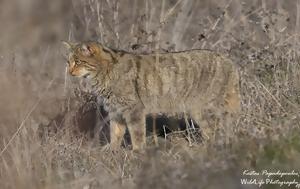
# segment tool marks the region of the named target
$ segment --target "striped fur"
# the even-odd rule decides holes
[[[225,114],[236,115],[240,110],[240,102],[239,79],[238,72],[231,60],[222,55],[206,50],[192,50],[181,52],[153,54],[135,54],[113,50],[104,47],[100,44],[95,42],[89,42],[73,45],[67,44],[70,52],[68,62],[70,75],[81,77],[87,77],[90,81],[96,93],[104,98],[110,114],[111,122],[111,141],[112,145],[116,146],[120,145],[126,126],[128,127],[132,142],[133,149],[139,149],[145,147],[145,115],[160,113],[175,115],[186,113],[192,117],[200,126],[206,135],[210,133],[210,126],[203,122],[211,111],[214,116],[224,117]]]

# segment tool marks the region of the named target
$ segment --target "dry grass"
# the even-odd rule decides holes
[[[1,22],[12,24],[7,27],[1,27],[0,46],[0,150],[0,188],[14,189],[19,188],[76,188],[80,189],[101,188],[257,188],[240,184],[241,174],[244,169],[264,169],[299,170],[300,137],[299,133],[300,89],[300,63],[299,52],[300,2],[292,0],[279,1],[251,0],[244,1],[234,0],[203,0],[199,1],[177,0],[141,0],[108,1],[104,0],[74,1],[46,1],[42,4],[35,0],[16,0],[11,4],[0,1]],[[85,84],[67,76],[62,54],[59,45],[59,39],[68,39],[76,41],[89,40],[97,40],[111,47],[137,52],[168,51],[203,48],[227,53],[239,66],[241,75],[241,83],[243,112],[233,127],[230,145],[224,146],[224,138],[221,131],[210,143],[198,143],[183,131],[167,133],[162,130],[158,148],[153,143],[144,152],[135,153],[125,148],[114,153],[106,146],[101,145],[94,135],[101,135],[102,143],[107,143],[107,121],[98,99],[83,91]],[[172,118],[159,120],[157,124],[168,124],[172,128]],[[149,144],[154,142],[149,135]],[[79,132],[88,129],[89,133]]]

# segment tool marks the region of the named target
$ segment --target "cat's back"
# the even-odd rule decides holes
[[[145,54],[123,53],[119,56],[119,61],[122,65],[119,66],[121,70],[127,71],[131,69],[135,69],[138,72],[144,69],[148,70],[169,69],[176,69],[177,72],[183,71],[191,68],[196,69],[195,71],[201,71],[197,69],[201,69],[220,66],[231,68],[233,65],[230,59],[228,59],[225,55],[209,50],[194,49],[194,50],[181,51],[175,52],[155,53]]]
[[[174,101],[193,101],[194,97],[199,96],[206,101],[213,98],[218,98],[218,96],[225,92],[224,89],[233,78],[239,79],[234,65],[231,60],[224,55],[208,50],[189,50],[187,51],[163,53],[141,54],[123,54],[120,58],[120,65],[118,69],[118,72],[121,78],[118,79],[118,86],[120,85],[123,90],[137,91],[143,102],[149,101],[149,103],[153,103],[153,98],[157,99],[158,96],[160,100],[159,105],[162,106],[171,99]]]

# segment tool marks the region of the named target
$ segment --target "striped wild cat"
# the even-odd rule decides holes
[[[95,93],[103,97],[110,115],[111,144],[114,148],[120,146],[127,126],[131,137],[132,145],[133,150],[145,148],[146,140],[146,136],[145,115],[163,113],[167,115],[178,115],[185,113],[191,117],[200,126],[203,136],[211,136],[214,126],[208,121],[210,117],[218,117],[220,124],[230,130],[232,127],[232,117],[238,114],[240,110],[240,101],[239,76],[236,68],[232,61],[224,56],[215,52],[206,50],[191,50],[180,52],[164,53],[142,54],[136,54],[110,49],[96,42],[87,42],[75,44],[64,42],[69,52],[68,59],[68,67],[69,73],[73,76],[86,78],[90,83]]]

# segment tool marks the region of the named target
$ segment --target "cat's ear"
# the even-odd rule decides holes
[[[86,43],[88,44],[82,44],[81,47],[81,51],[84,56],[91,56],[95,54],[96,54],[97,48],[94,44],[90,43]]]
[[[90,47],[86,44],[82,44],[80,49],[82,54],[85,56],[91,56],[93,52],[92,51]]]
[[[64,46],[66,50],[71,51],[72,51],[75,45],[75,44],[65,41],[62,41],[62,45]]]

